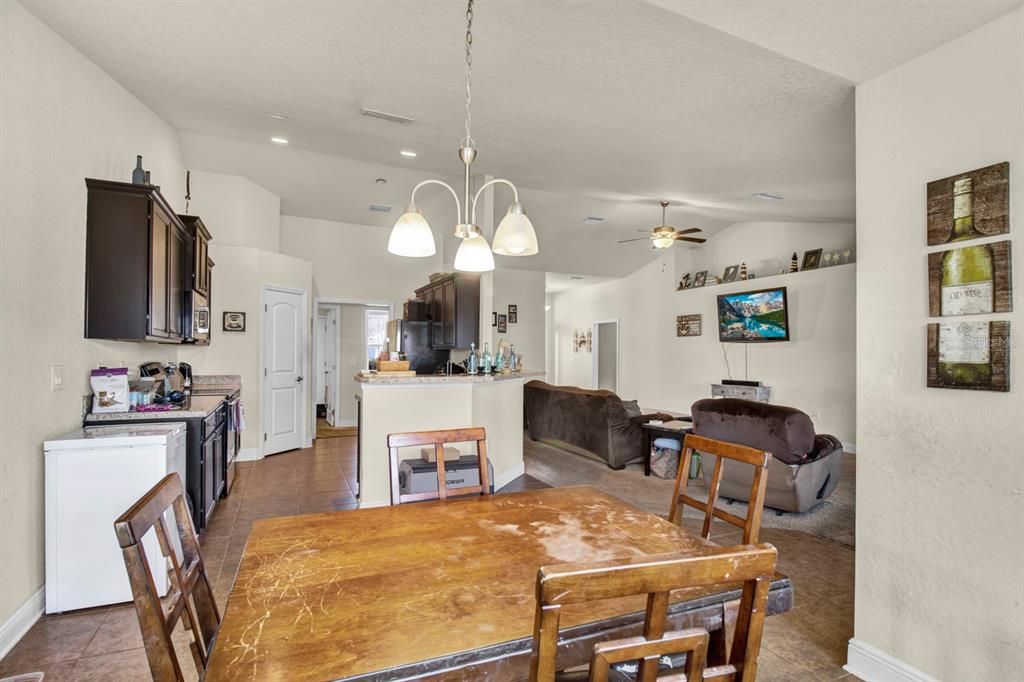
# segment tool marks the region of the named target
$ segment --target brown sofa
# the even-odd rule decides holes
[[[843,452],[841,442],[831,435],[816,434],[810,417],[798,409],[746,400],[725,398],[698,400],[691,408],[695,434],[748,446],[773,453],[769,466],[765,506],[783,511],[806,512],[833,493],[841,477]],[[748,501],[753,477],[753,467],[730,463],[723,468],[720,490],[720,497]],[[705,481],[710,485],[715,456],[701,454]]]
[[[633,403],[625,403],[614,392],[553,385],[535,379],[524,386],[524,407],[529,437],[575,453],[602,460],[614,469],[622,469],[628,462],[642,458],[645,439],[640,424],[651,419],[671,420],[672,416],[660,413],[641,415]]]

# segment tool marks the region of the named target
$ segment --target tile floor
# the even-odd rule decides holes
[[[761,653],[759,681],[857,681],[842,670],[847,642],[853,632],[853,549],[795,531],[764,529],[761,540],[773,543],[779,550],[779,570],[790,575],[795,585],[796,609],[767,620]],[[319,439],[313,448],[279,455],[254,463],[240,463],[231,497],[222,501],[201,541],[215,595],[223,608],[254,519],[267,517],[355,508],[355,499],[350,483],[356,479],[355,438]],[[43,617],[0,663],[0,677],[33,671],[46,672],[46,682],[72,681],[149,680],[149,673],[138,625],[132,605],[118,605]],[[543,483],[524,475],[504,488],[502,493],[548,486]],[[738,532],[722,523],[723,534],[712,538],[723,543],[737,539]],[[196,676],[185,648],[179,653],[188,680]],[[184,648],[184,633],[176,632],[176,642]]]

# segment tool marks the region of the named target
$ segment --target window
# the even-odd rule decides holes
[[[364,327],[366,335],[366,351],[367,367],[374,368],[378,356],[383,349],[386,343],[387,324],[389,315],[387,309],[375,308],[367,308],[364,313]]]

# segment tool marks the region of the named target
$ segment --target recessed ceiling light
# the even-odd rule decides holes
[[[550,305],[546,305],[545,307],[545,311],[549,311],[551,310],[551,306]]]
[[[286,138],[278,137],[271,137],[270,139],[273,143],[281,145],[286,145],[290,142]]]
[[[399,152],[403,157],[413,158],[417,157],[417,153],[412,150],[404,149]]]
[[[387,180],[386,178],[378,177],[375,181],[376,184],[381,185],[387,184]]]
[[[583,219],[583,224],[599,224],[605,221],[605,218],[597,216],[588,216]]]
[[[286,115],[277,113],[269,113],[268,116],[274,119],[279,120],[287,120],[288,118]]]
[[[771,200],[783,200],[785,197],[781,195],[765,192],[760,192],[752,194],[754,197],[762,199]]]

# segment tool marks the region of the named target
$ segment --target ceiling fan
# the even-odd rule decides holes
[[[683,230],[679,230],[667,224],[665,214],[669,202],[663,200],[660,204],[662,208],[662,224],[648,230],[638,230],[636,231],[648,233],[648,237],[621,240],[616,243],[625,243],[644,240],[650,240],[654,249],[666,249],[670,247],[677,241],[683,241],[697,243],[705,243],[705,239],[701,238],[684,236],[702,231],[701,228],[694,227]]]

